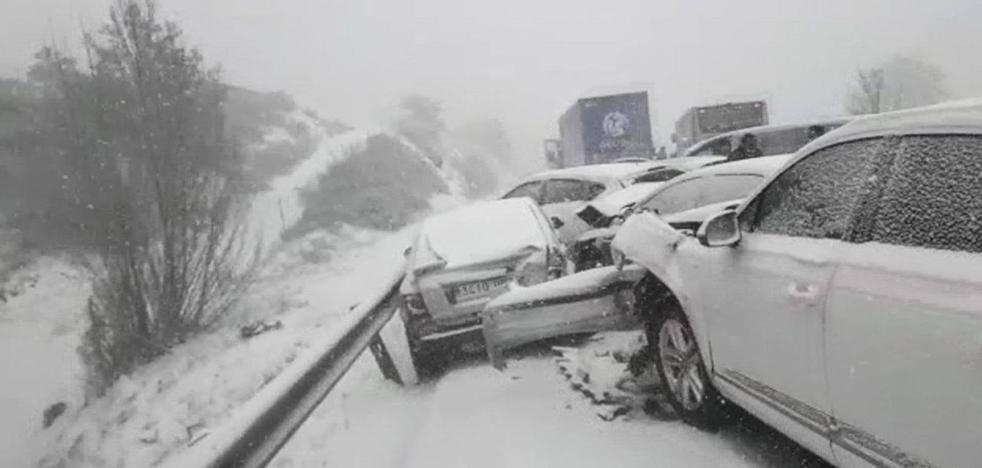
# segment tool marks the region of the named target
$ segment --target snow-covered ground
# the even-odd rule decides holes
[[[637,407],[609,422],[600,416],[610,414],[581,391],[575,390],[547,346],[528,348],[521,359],[511,361],[505,373],[494,370],[481,355],[454,364],[442,378],[409,389],[382,379],[372,357],[363,357],[270,465],[277,468],[321,466],[394,467],[652,467],[750,467],[823,466],[821,461],[753,419],[715,434],[700,431],[678,421],[647,415]],[[578,371],[590,373],[601,388],[606,385],[611,393],[623,393],[613,386],[627,374],[626,365],[612,364],[611,354],[618,350],[587,344],[579,352]],[[617,345],[631,340],[616,339],[611,341]]]
[[[336,234],[316,233],[284,247],[259,284],[243,302],[243,306],[214,332],[197,337],[154,362],[121,379],[106,395],[82,409],[72,408],[38,439],[32,455],[44,458],[42,466],[102,466],[150,466],[166,458],[222,424],[244,403],[316,341],[328,334],[332,325],[343,317],[353,305],[374,292],[377,277],[399,265],[409,232],[387,233],[349,229]],[[247,339],[240,336],[240,326],[258,319],[281,322],[281,327]]]
[[[66,402],[70,411],[77,409],[82,401],[81,380],[84,375],[76,353],[83,317],[81,313],[89,293],[88,283],[82,270],[59,258],[44,258],[17,271],[2,288],[4,298],[0,302],[0,375],[3,379],[0,385],[0,466],[7,467],[27,466],[30,462],[24,449],[33,438],[41,434],[44,409],[57,402]]]

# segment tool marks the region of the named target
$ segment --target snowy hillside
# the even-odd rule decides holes
[[[85,270],[62,257],[41,257],[17,270],[7,285],[8,300],[0,303],[0,342],[5,346],[0,371],[17,385],[0,400],[0,466],[26,466],[42,459],[41,466],[151,465],[215,427],[280,371],[364,296],[370,294],[378,274],[396,269],[410,240],[411,223],[428,213],[463,203],[470,184],[453,163],[457,153],[451,154],[440,168],[405,139],[355,130],[336,133],[304,113],[292,113],[287,121],[306,121],[307,137],[318,143],[305,158],[264,183],[254,198],[247,218],[253,240],[261,242],[271,255],[261,278],[240,307],[211,332],[196,337],[147,366],[120,380],[105,396],[86,402],[83,381],[85,374],[76,350],[87,323],[83,310],[90,290]],[[319,211],[316,219],[309,216],[317,193],[334,194],[340,179],[350,184],[341,189],[347,198],[337,206],[352,207],[354,211]],[[296,137],[279,125],[270,127],[256,145],[298,143]],[[249,339],[241,338],[241,327],[250,324],[276,324],[280,327]],[[46,407],[64,402],[64,412],[45,430],[41,419]],[[407,192],[417,197],[416,204],[405,205]],[[395,220],[384,225],[368,221],[381,219]],[[415,176],[406,178],[405,168],[413,168]],[[308,223],[301,232],[296,228],[303,220]],[[292,233],[285,243],[283,233]]]

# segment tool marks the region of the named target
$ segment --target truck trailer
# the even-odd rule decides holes
[[[769,123],[767,105],[765,101],[731,102],[707,106],[693,107],[687,110],[676,123],[672,139],[676,146],[676,154],[681,154],[690,146],[704,140],[720,134],[745,128],[767,125]]]
[[[652,158],[654,153],[647,91],[583,98],[577,100],[559,119],[560,149],[559,167],[565,167],[612,162],[618,159],[632,157]]]

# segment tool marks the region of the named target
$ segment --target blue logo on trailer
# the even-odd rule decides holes
[[[625,156],[650,156],[652,151],[651,133],[648,112],[647,93],[633,93],[627,94],[580,99],[582,112],[581,116],[586,164],[607,162]]]

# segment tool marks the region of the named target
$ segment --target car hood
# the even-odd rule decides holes
[[[647,211],[643,211],[630,216],[619,229],[612,242],[611,247],[624,254],[625,258],[643,266],[654,272],[661,271],[669,258],[673,255],[677,247],[687,236],[673,228],[657,215]]]

